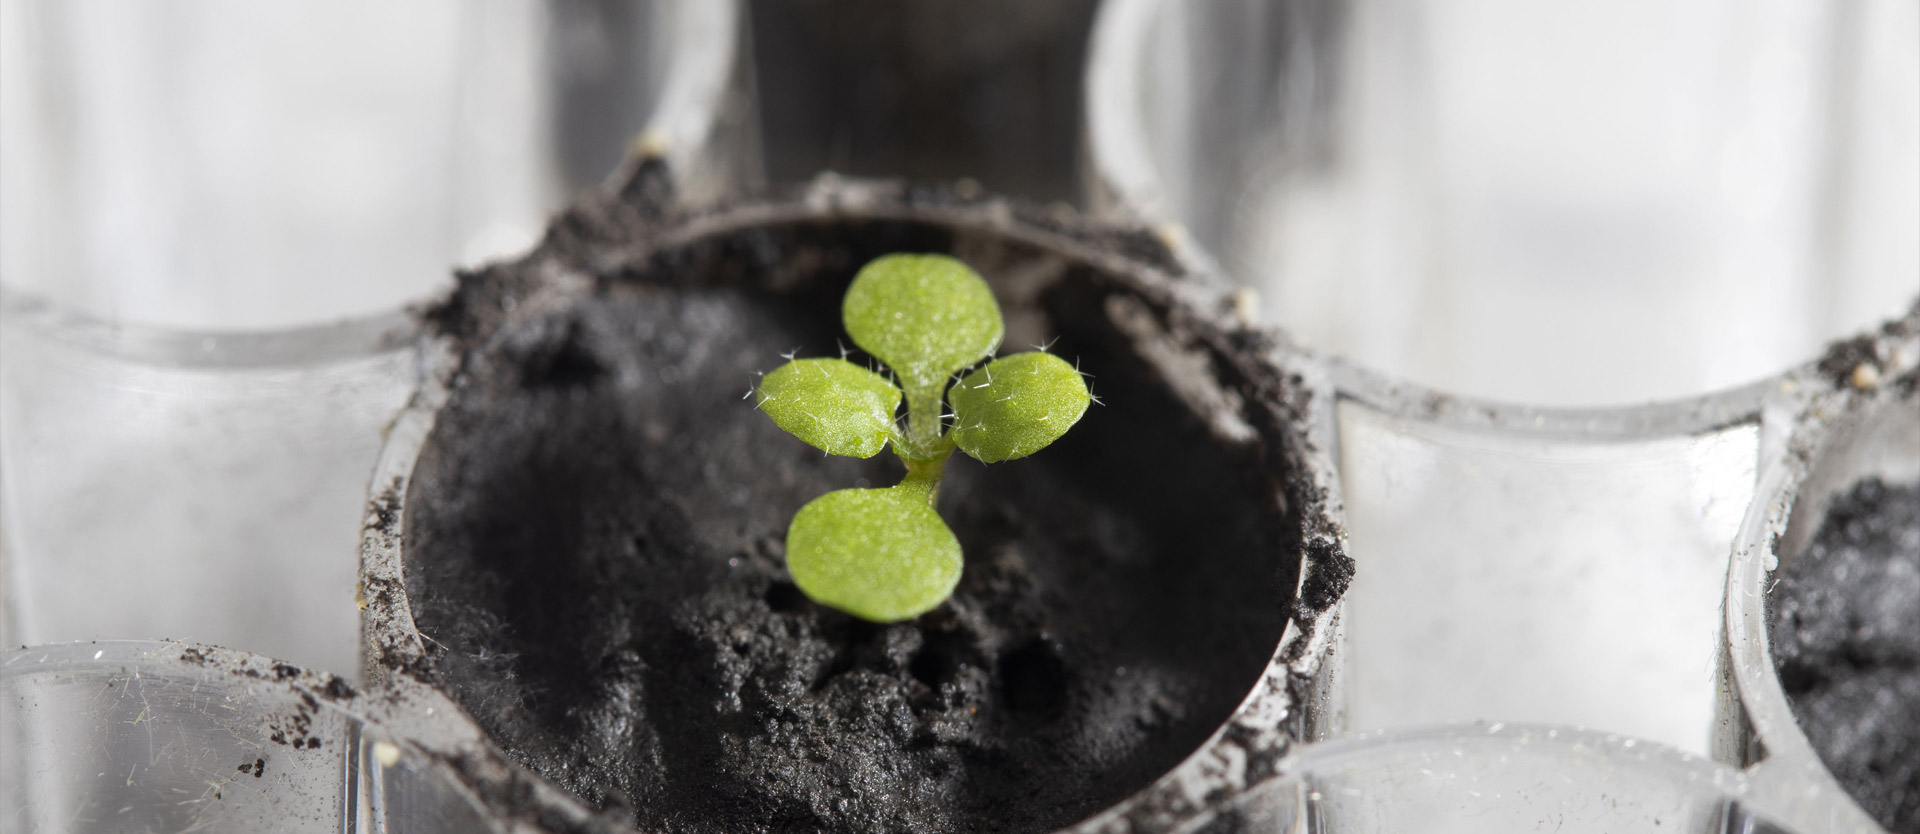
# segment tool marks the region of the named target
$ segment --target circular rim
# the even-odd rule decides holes
[[[296,667],[267,656],[203,644],[158,640],[118,640],[45,644],[0,652],[0,690],[6,681],[41,674],[63,677],[90,673],[138,678],[173,671],[196,681],[223,678],[232,686],[224,701],[230,710],[273,715],[275,708],[268,702],[301,703],[311,710],[338,714],[351,723],[338,787],[345,803],[342,813],[352,812],[361,777],[359,744],[370,738],[395,745],[409,765],[423,772],[434,786],[449,792],[482,817],[486,804],[459,776],[461,769],[451,764],[463,757],[484,757],[477,735],[464,725],[457,707],[438,693],[416,683],[376,692],[359,688],[328,672]],[[507,832],[516,820],[497,816],[492,831]]]
[[[1325,479],[1335,470],[1310,410],[1332,408],[1316,374],[1282,352],[1262,352],[1257,358],[1296,378],[1295,402],[1272,405],[1293,409],[1286,441],[1308,487],[1301,490],[1302,564],[1287,624],[1260,677],[1218,729],[1175,767],[1133,795],[1059,832],[1085,834],[1116,829],[1164,830],[1192,817],[1271,771],[1272,763],[1298,742],[1288,727],[1301,727],[1310,739],[1328,731],[1326,711],[1335,707],[1319,664],[1338,639],[1339,605],[1316,610],[1299,603],[1300,587],[1330,566],[1314,554],[1345,552],[1336,485]],[[645,242],[624,252],[623,262],[638,264],[655,252],[751,227],[797,222],[889,220],[926,222],[988,234],[1043,248],[1130,278],[1155,291],[1164,291],[1189,316],[1233,331],[1215,314],[1222,290],[1202,276],[1171,274],[1156,266],[1089,244],[1050,222],[1033,222],[1002,200],[922,200],[926,193],[897,183],[856,181],[823,174],[798,199],[727,207],[675,221],[637,237]],[[450,395],[459,360],[451,337],[426,337],[424,383],[392,425],[373,477],[368,523],[363,530],[361,581],[369,604],[363,614],[363,672],[370,681],[394,680],[426,660],[426,641],[413,622],[407,597],[402,549],[407,490],[438,413]],[[584,805],[567,795],[564,806],[585,814]],[[516,306],[526,309],[547,302],[529,296]],[[597,263],[598,269],[617,269],[621,264]],[[618,189],[602,197],[619,200]],[[544,782],[523,769],[525,779]]]
[[[412,342],[417,326],[408,312],[396,310],[329,323],[260,331],[231,331],[188,329],[125,323],[96,316],[83,310],[35,294],[0,286],[0,314],[9,330],[16,328],[37,338],[118,359],[174,367],[212,370],[299,367],[372,356],[399,349]]]
[[[1295,787],[1294,780],[1343,769],[1371,769],[1395,762],[1419,764],[1416,757],[1454,756],[1480,749],[1491,757],[1507,753],[1514,745],[1525,745],[1552,755],[1615,766],[1680,785],[1700,786],[1700,790],[1740,803],[1742,810],[1805,832],[1871,834],[1879,829],[1862,820],[1830,816],[1822,795],[1803,786],[1782,791],[1781,786],[1711,759],[1654,742],[1579,727],[1512,722],[1443,725],[1364,733],[1353,737],[1303,746],[1283,759],[1277,777],[1247,791],[1246,798],[1258,797],[1262,792]]]
[[[1433,745],[1536,744],[1549,748],[1563,748],[1585,755],[1630,759],[1682,781],[1704,776],[1711,785],[1724,785],[1730,794],[1743,794],[1749,789],[1746,774],[1702,756],[1643,739],[1581,727],[1523,722],[1474,723],[1364,732],[1351,737],[1302,747],[1282,761],[1282,774],[1303,774],[1335,767],[1364,766],[1401,751],[1419,750]]]

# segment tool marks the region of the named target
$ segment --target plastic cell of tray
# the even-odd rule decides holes
[[[1518,724],[1483,724],[1382,732],[1304,747],[1278,765],[1280,774],[1225,803],[1216,816],[1181,831],[1233,830],[1255,834],[1310,831],[1331,834],[1384,834],[1413,831],[1441,834],[1503,834],[1556,830],[1568,834],[1667,834],[1671,832],[1778,834],[1809,832],[1869,834],[1877,830],[1856,820],[1832,817],[1831,796],[1803,791],[1766,791],[1740,771],[1704,758],[1633,738],[1562,727]]]
[[[1094,204],[1175,225],[1228,275],[1259,293],[1258,310],[1308,346],[1391,376],[1455,395],[1536,406],[1618,406],[1695,396],[1768,377],[1817,353],[1825,343],[1904,312],[1920,262],[1920,52],[1911,3],[1792,2],[1759,10],[1729,7],[1679,9],[1658,2],[1561,4],[1547,9],[1522,2],[1254,3],[1118,0],[1103,6],[1088,72],[1087,137]]]
[[[14,645],[121,637],[168,637],[240,646],[322,668],[350,671],[357,667],[354,553],[368,475],[383,426],[406,400],[414,382],[409,323],[399,315],[350,324],[260,335],[178,333],[64,316],[54,307],[7,296],[1,333],[0,450],[6,465],[7,636]]]
[[[0,826],[10,831],[277,831],[297,834],[346,831],[483,832],[507,830],[487,817],[481,805],[430,758],[365,715],[375,699],[361,700],[323,674],[307,672],[264,657],[180,643],[104,641],[24,648],[0,654]]]
[[[1725,589],[1726,660],[1723,666],[1723,720],[1716,728],[1715,755],[1749,767],[1772,785],[1821,784],[1839,794],[1844,791],[1797,719],[1776,663],[1768,630],[1782,573],[1808,550],[1808,545],[1825,520],[1829,505],[1867,478],[1898,486],[1920,482],[1920,401],[1910,387],[1823,390],[1809,382],[1814,392],[1799,408],[1776,415],[1787,452],[1762,473],[1758,493],[1741,524]],[[1889,364],[1920,366],[1920,328],[1903,338],[1882,338],[1873,351]],[[1898,695],[1889,691],[1880,714],[1899,716]],[[1849,615],[1857,621],[1871,621],[1874,612],[1862,611]],[[1862,810],[1849,806],[1846,813],[1860,815]]]
[[[6,600],[0,630],[11,644],[122,637],[199,639],[347,672],[356,668],[355,555],[367,481],[385,426],[416,384],[413,321],[400,310],[450,287],[453,266],[517,253],[537,239],[552,209],[626,159],[635,136],[675,165],[687,194],[716,194],[754,166],[717,155],[741,146],[720,111],[738,96],[738,10],[732,3],[305,3],[280,6],[201,0],[190,3],[6,3],[1,27],[0,154],[10,175],[2,182],[0,412]]]
[[[1331,413],[1356,579],[1346,599],[1339,663],[1352,731],[1483,719],[1586,724],[1705,754],[1715,715],[1719,588],[1738,521],[1778,443],[1761,414],[1792,401],[1766,380],[1814,357],[1825,342],[1900,314],[1913,299],[1920,258],[1919,50],[1909,4],[1796,3],[1753,14],[1641,4],[1580,4],[1543,9],[1516,3],[1183,3],[1119,0],[1103,6],[1089,63],[1086,120],[1095,207],[1160,223],[1188,255],[1248,287],[1243,313],[1280,326],[1326,364],[1341,403]]]
[[[1777,373],[1911,298],[1920,252],[1913,10],[1903,3],[1794,3],[1752,13],[1597,5],[1554,15],[1491,3],[1229,5],[1113,0],[1105,4],[1088,65],[1085,145],[1096,208],[1161,222],[1181,253],[1260,289],[1242,311],[1289,328],[1306,347],[1284,361],[1340,396],[1318,416],[1361,573],[1339,619],[1347,630],[1314,692],[1341,695],[1351,729],[1488,719],[1501,725],[1377,733],[1296,752],[1276,780],[1216,797],[1255,830],[1392,830],[1394,820],[1461,824],[1491,788],[1515,825],[1617,823],[1616,831],[1662,819],[1706,830],[1791,831],[1830,808],[1832,793],[1753,699],[1761,684],[1715,682],[1720,581],[1730,541],[1744,542],[1733,583],[1758,539],[1739,511],[1770,502],[1797,395],[1746,382]],[[647,137],[698,200],[759,176],[731,4],[663,2],[659,18],[598,3],[411,9],[459,19],[426,77],[457,81],[459,108],[386,111],[455,135],[535,99],[540,111],[435,164],[434,234],[410,239],[387,261],[431,268],[341,267],[322,243],[240,241],[271,258],[308,248],[320,261],[193,271],[211,233],[269,220],[181,210],[173,189],[196,164],[245,173],[192,135],[198,117],[236,103],[154,95],[238,52],[209,47],[175,71],[116,78],[151,49],[72,73],[78,31],[134,45],[181,33],[74,4],[0,5],[0,35],[65,33],[7,46],[0,98],[11,109],[58,83],[98,94],[85,128],[118,139],[131,112],[155,142],[79,142],[60,166],[23,163],[49,147],[6,118],[4,187],[6,288],[0,457],[6,464],[6,635],[13,643],[119,633],[197,637],[352,670],[352,543],[379,434],[416,381],[411,339],[392,309],[443,284],[448,263],[513,250],[555,197],[611,168],[633,126],[600,121],[596,95],[645,102]],[[142,755],[69,698],[16,707],[15,693],[91,694],[102,711],[122,708],[98,686],[0,672],[7,813],[61,813],[132,798],[156,821],[180,810],[146,800],[183,790],[151,755],[152,790],[98,779]],[[361,731],[406,754],[384,770],[372,747],[301,775],[290,794],[235,787],[232,821],[354,800],[360,820],[409,808],[460,831],[489,816],[409,744],[442,729],[417,715]],[[541,45],[514,40],[502,14],[532,19],[626,81],[540,62]],[[129,218],[45,197],[164,210],[180,228],[119,237]],[[1771,761],[1741,774],[1699,760],[1717,715],[1714,752],[1767,749]],[[170,754],[235,753],[228,740],[181,728]],[[290,121],[255,128],[342,140],[271,101]],[[663,63],[648,39],[661,20],[688,49]],[[54,731],[105,740],[97,751],[34,740]],[[1812,791],[1787,806],[1741,798],[1746,791]],[[370,281],[308,296],[314,274]],[[207,703],[185,699],[176,728],[206,719]],[[572,118],[563,144],[532,126]],[[209,2],[201,22],[244,23]],[[17,768],[22,752],[64,770]],[[264,212],[275,201],[226,182]],[[1593,733],[1517,721],[1592,723]],[[225,48],[274,56],[271,41]],[[1730,652],[1744,651],[1729,602]],[[402,82],[380,101],[427,88]],[[325,58],[279,50],[309,68]]]

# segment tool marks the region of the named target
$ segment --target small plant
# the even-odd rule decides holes
[[[895,254],[875,259],[858,272],[842,303],[844,326],[854,343],[892,370],[893,379],[842,359],[795,359],[765,376],[757,390],[759,407],[781,428],[829,454],[869,458],[891,444],[908,470],[901,483],[888,489],[837,489],[810,502],[797,512],[787,534],[787,563],[797,586],[816,602],[874,622],[893,622],[917,617],[946,599],[957,584],[964,566],[959,542],[933,508],[947,459],[956,448],[987,464],[1028,456],[1056,440],[1081,418],[1092,399],[1077,368],[1043,350],[996,358],[960,376],[998,348],[1005,332],[1000,310],[986,282],[962,262],[947,256]],[[904,397],[904,426],[897,416]]]

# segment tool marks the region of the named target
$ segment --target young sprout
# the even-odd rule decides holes
[[[955,381],[955,375],[993,354],[1005,332],[999,307],[984,280],[962,262],[948,256],[894,254],[871,261],[856,276],[843,301],[843,322],[854,343],[892,370],[894,380],[842,359],[795,359],[763,377],[757,404],[779,427],[829,454],[869,458],[890,444],[906,465],[906,478],[890,489],[837,489],[812,501],[797,511],[787,534],[787,563],[797,586],[816,602],[877,623],[907,620],[931,609],[950,596],[962,573],[961,545],[933,508],[943,468],[955,448],[989,464],[1030,455],[1062,436],[1085,412],[1091,399],[1077,367],[1045,351],[995,358]],[[906,410],[904,425],[895,417],[904,398]]]

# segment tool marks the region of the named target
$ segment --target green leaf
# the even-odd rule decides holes
[[[778,426],[810,444],[832,454],[864,458],[877,454],[895,434],[895,415],[901,399],[901,391],[881,375],[840,359],[802,359],[789,362],[766,376],[759,388],[759,408],[768,414]]]
[[[931,389],[935,397],[950,374],[990,354],[1000,343],[1004,330],[1000,310],[985,280],[959,260],[943,255],[886,255],[867,264],[855,278],[842,303],[846,330],[858,346],[890,366],[910,393]]]
[[[961,379],[947,394],[957,420],[952,434],[957,447],[983,462],[991,463],[1027,456],[1052,443],[1076,423],[1085,412],[1091,399],[1081,376],[1075,368],[1059,357],[1041,351],[1001,357]]]
[[[926,489],[848,489],[831,492],[808,503],[796,513],[787,535],[787,564],[797,586],[818,603],[874,622],[894,622],[909,619],[930,610],[951,595],[964,565],[959,542],[929,503]]]

